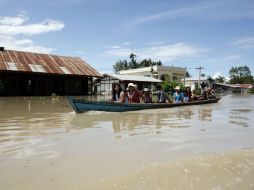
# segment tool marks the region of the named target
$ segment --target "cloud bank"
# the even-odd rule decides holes
[[[64,23],[60,21],[49,19],[45,19],[45,20],[38,23],[32,23],[34,24],[26,23],[29,21],[29,17],[26,14],[22,13],[23,14],[18,14],[17,16],[11,17],[0,17],[0,39],[1,43],[0,45],[5,47],[8,49],[37,52],[42,53],[49,53],[53,51],[53,48],[49,48],[34,44],[36,43],[30,39],[26,37],[29,36],[38,35],[40,34],[62,30],[64,27]]]
[[[107,49],[104,53],[104,55],[109,56],[111,56],[119,58],[128,58],[131,53],[135,53],[139,58],[144,59],[148,59],[150,58],[154,60],[160,60],[163,62],[169,62],[178,59],[193,57],[199,57],[203,52],[208,50],[201,48],[195,45],[185,44],[187,43],[178,42],[180,43],[162,45],[158,46],[153,46],[146,48],[140,49],[136,49],[124,48],[117,46],[119,48],[112,48],[113,46],[112,47]]]
[[[240,1],[236,0],[209,0],[207,1],[201,1],[196,3],[192,3],[187,6],[179,7],[175,7],[173,8],[165,6],[154,12],[146,15],[142,15],[133,19],[129,24],[135,25],[153,22],[162,20],[166,20],[184,18],[190,18],[214,20],[230,20],[249,19],[253,20],[254,18],[253,6],[248,5],[254,5],[252,0],[244,0]],[[216,14],[214,13],[216,10]]]
[[[232,44],[232,45],[237,46],[243,48],[254,48],[254,38],[253,36],[251,37],[244,37],[233,41]]]

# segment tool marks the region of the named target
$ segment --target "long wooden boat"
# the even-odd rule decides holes
[[[135,111],[139,110],[152,109],[169,108],[182,106],[199,105],[204,104],[217,103],[220,99],[221,98],[216,98],[207,100],[197,101],[188,102],[176,103],[118,103],[114,102],[98,101],[91,101],[83,99],[80,99],[69,97],[68,96],[68,100],[70,104],[77,113],[88,111],[99,111],[116,112]]]

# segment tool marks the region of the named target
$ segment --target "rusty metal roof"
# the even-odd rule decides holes
[[[39,73],[60,74],[82,75],[89,76],[93,76],[97,77],[101,74],[92,67],[80,58],[78,57],[73,57],[61,56],[45,54],[26,52],[9,50],[0,51],[0,71],[35,72]]]

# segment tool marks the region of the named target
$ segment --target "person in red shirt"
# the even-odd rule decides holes
[[[142,94],[136,89],[136,85],[132,83],[129,83],[128,86],[129,91],[127,92],[128,102],[131,103],[140,103],[140,99],[142,98]]]

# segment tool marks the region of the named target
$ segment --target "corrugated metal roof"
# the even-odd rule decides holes
[[[118,80],[125,81],[129,81],[144,82],[159,83],[161,82],[161,80],[150,77],[141,76],[127,75],[111,74],[104,74],[104,76],[110,76],[114,78],[117,78]]]
[[[249,89],[254,87],[254,85],[250,84],[232,84],[218,83],[214,83],[217,85],[229,87],[234,88],[242,88]]]
[[[0,71],[7,71],[36,72],[40,73],[61,74],[83,75],[88,76],[95,76],[97,77],[102,75],[98,72],[88,64],[79,57],[72,57],[52,55],[35,53],[18,51],[8,50],[0,51]]]
[[[185,81],[183,80],[188,81],[199,81],[199,77],[187,77],[189,78],[181,79],[181,81]],[[209,79],[206,77],[200,77],[200,81],[205,81]]]

